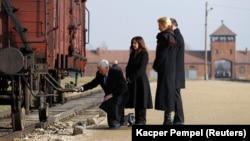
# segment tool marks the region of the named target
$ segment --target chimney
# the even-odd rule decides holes
[[[248,48],[246,46],[245,51],[246,56],[248,53]]]
[[[99,46],[96,50],[96,54],[99,55],[100,55],[100,50]]]

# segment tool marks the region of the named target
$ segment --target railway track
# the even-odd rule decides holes
[[[103,95],[104,95],[102,90],[98,88],[82,93],[68,93],[66,94],[66,98],[67,102],[63,104],[57,104],[49,109],[49,116],[47,122],[41,123],[39,122],[38,111],[34,110],[29,115],[25,115],[24,122],[24,130],[20,131],[13,132],[11,128],[11,120],[9,117],[9,113],[7,112],[1,114],[6,114],[5,116],[3,115],[0,117],[7,117],[5,118],[1,118],[0,121],[0,140],[3,141],[10,141],[14,139],[12,138],[22,138],[33,131],[37,128],[45,128],[49,126],[51,124],[55,122],[62,121],[69,119],[75,116],[85,110],[89,108],[94,106],[98,106],[102,101],[103,99]],[[95,115],[91,115],[89,116],[93,116]]]

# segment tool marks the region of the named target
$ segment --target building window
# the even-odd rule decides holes
[[[241,74],[245,73],[245,67],[243,66],[242,65],[239,69],[239,71]]]
[[[222,42],[226,42],[227,38],[225,37],[220,37],[220,41]]]
[[[219,54],[219,50],[217,48],[215,51],[216,54]]]
[[[230,49],[229,52],[230,56],[233,52],[232,49]]]
[[[190,68],[193,69],[196,67],[192,65],[191,64]]]

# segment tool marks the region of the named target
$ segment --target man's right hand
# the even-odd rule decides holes
[[[79,87],[75,87],[75,91],[78,92],[83,92],[84,90],[85,89],[81,86]]]

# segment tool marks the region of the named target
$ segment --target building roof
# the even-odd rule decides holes
[[[102,59],[106,59],[111,63],[113,63],[113,61],[117,60],[119,64],[125,64],[128,62],[129,54],[129,50],[104,50],[98,49],[96,50],[87,50],[86,54],[87,54],[88,63],[94,63],[98,62]],[[205,51],[199,50],[186,50],[185,53],[185,63],[187,63],[192,64],[192,63],[196,64],[200,63],[204,63],[205,57]],[[236,51],[235,62],[236,63],[250,63],[250,51],[246,50],[240,51]],[[155,50],[149,50],[149,63],[153,63],[155,56]],[[210,51],[208,51],[208,62],[211,62],[210,55]]]
[[[119,64],[122,63],[127,63],[129,58],[130,51],[128,50],[103,50],[98,48],[95,50],[88,50],[86,51],[87,57],[88,62],[91,63],[95,63],[101,60],[102,59],[106,59],[111,63],[116,60],[117,60]],[[154,59],[155,55],[155,51],[151,51],[153,50],[149,51],[148,50],[149,56],[149,63],[152,63]]]
[[[119,62],[117,63],[125,64],[128,62],[129,54],[130,54],[130,50],[110,50],[97,48],[96,50],[88,50],[86,51],[88,62],[89,63],[94,63],[98,62],[102,59],[107,59],[110,63],[115,61],[116,60]],[[205,51],[201,50],[186,50],[185,53],[185,63],[193,64],[204,63],[205,61]],[[245,50],[241,51],[236,51],[235,56],[235,63],[245,63],[249,64],[250,62],[250,51],[247,50],[247,47]],[[213,33],[209,36],[235,36],[236,34],[229,29],[222,21],[222,23],[220,27]],[[153,63],[153,62],[155,58],[155,50],[150,50],[148,51],[149,55],[149,63]],[[211,62],[211,58],[210,51],[207,52],[208,59],[208,63]]]
[[[104,50],[97,48],[99,49],[93,50],[88,50],[86,51],[87,57],[88,62],[90,63],[94,63],[98,62],[102,59],[107,59],[110,63],[116,60],[119,62],[117,63],[127,62],[128,60],[129,54],[129,50]]]
[[[193,51],[187,50],[189,51],[185,51],[185,63],[204,63],[205,57],[204,59],[205,53],[205,51]]]
[[[249,64],[250,62],[250,51],[248,51],[247,49],[244,51],[236,51],[236,58],[235,62],[238,63],[243,63],[246,64],[244,63]]]
[[[222,22],[222,24],[216,31],[215,29],[215,33],[214,31],[210,36],[224,36],[226,35],[229,36],[227,35],[231,36],[235,36],[237,35],[233,32]]]

